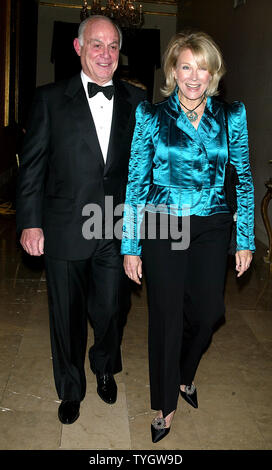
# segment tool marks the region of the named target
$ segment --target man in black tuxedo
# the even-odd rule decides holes
[[[20,158],[17,192],[17,229],[21,234],[20,242],[29,255],[38,256],[44,254],[48,291],[51,339],[54,375],[57,392],[61,402],[58,413],[61,423],[72,424],[79,417],[80,403],[86,394],[86,378],[84,368],[87,340],[88,313],[94,330],[94,344],[89,351],[90,366],[97,378],[97,392],[106,403],[115,403],[118,391],[113,375],[121,370],[119,318],[122,301],[121,289],[125,278],[117,240],[105,235],[108,229],[105,214],[105,196],[113,197],[113,208],[124,201],[131,141],[135,122],[134,114],[138,103],[145,98],[145,91],[113,78],[118,62],[120,45],[122,38],[120,30],[107,17],[90,17],[80,25],[78,37],[74,41],[74,49],[80,57],[82,68],[81,74],[65,81],[44,86],[37,89]],[[85,207],[89,203],[98,205],[103,215],[102,237],[94,238],[84,237]]]

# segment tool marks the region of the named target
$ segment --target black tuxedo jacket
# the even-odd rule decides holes
[[[81,214],[85,204],[94,203],[103,208],[106,194],[114,197],[114,205],[124,202],[131,142],[135,123],[135,111],[139,102],[145,99],[145,92],[139,88],[122,81],[114,80],[115,90],[112,123],[107,159],[105,164],[80,75],[70,79],[38,88],[33,103],[26,135],[19,158],[20,163],[18,175],[16,212],[17,216],[17,231],[27,228],[39,227],[43,229],[45,238],[45,254],[60,259],[85,259],[90,256],[98,241],[85,239],[82,234],[82,227],[87,218]]]

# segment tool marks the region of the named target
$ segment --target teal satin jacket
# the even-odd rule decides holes
[[[123,236],[121,248],[121,254],[141,255],[140,227],[144,214],[144,210],[169,213],[176,216],[191,215],[206,216],[229,211],[225,198],[224,187],[225,166],[228,156],[227,137],[223,103],[212,97],[208,97],[205,109],[197,130],[193,126],[181,109],[176,90],[168,99],[158,104],[152,105],[146,101],[140,103],[136,111],[136,124],[131,149],[124,215]],[[237,101],[228,106],[228,122],[230,161],[236,168],[240,183],[237,187],[237,250],[249,249],[254,251],[254,190],[249,161],[247,124],[245,106]]]

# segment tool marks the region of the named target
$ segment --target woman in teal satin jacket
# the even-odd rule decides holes
[[[166,86],[163,93],[169,98],[156,106],[142,101],[136,112],[136,124],[132,146],[124,218],[122,249],[126,274],[137,283],[141,283],[142,273],[142,259],[145,272],[149,307],[149,357],[151,408],[159,411],[151,425],[152,441],[157,442],[168,434],[177,405],[179,395],[194,407],[198,407],[196,387],[193,382],[199,362],[210,341],[215,327],[224,316],[224,288],[228,248],[232,222],[232,216],[226,202],[224,190],[225,167],[229,151],[231,163],[236,167],[239,178],[237,189],[237,237],[236,268],[240,277],[249,267],[254,249],[254,201],[253,186],[249,162],[247,125],[245,107],[240,101],[227,105],[229,144],[227,138],[224,104],[215,99],[220,79],[224,73],[224,65],[219,48],[208,35],[201,33],[180,33],[173,38],[168,47],[165,57]]]

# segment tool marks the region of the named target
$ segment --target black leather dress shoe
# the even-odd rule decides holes
[[[71,424],[75,422],[79,416],[80,402],[78,401],[72,401],[64,400],[60,405],[58,411],[58,416],[60,421],[64,424]]]
[[[194,384],[189,385],[185,386],[185,390],[184,392],[180,390],[180,394],[182,398],[195,408],[198,408],[197,392],[196,388]]]
[[[114,378],[113,375],[108,373],[101,375],[97,373],[96,375],[97,379],[97,392],[101,399],[108,404],[112,404],[116,402],[117,396],[117,386]]]

